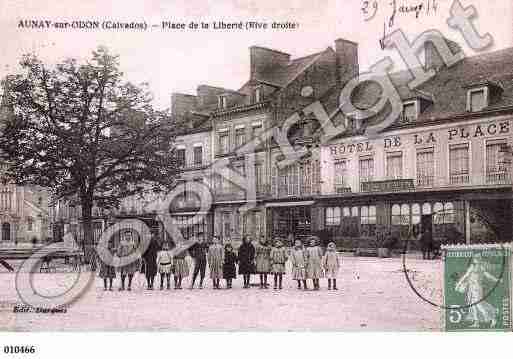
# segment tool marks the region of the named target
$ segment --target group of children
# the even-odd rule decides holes
[[[223,246],[219,238],[214,236],[213,242],[210,246],[201,238],[197,243],[187,250],[173,253],[165,242],[160,250],[151,245],[143,256],[144,270],[147,280],[147,289],[152,290],[154,278],[158,272],[160,276],[160,290],[171,288],[171,273],[174,276],[174,289],[182,289],[182,280],[189,276],[189,267],[186,257],[188,251],[193,260],[194,266],[190,289],[193,289],[198,275],[200,276],[199,289],[203,288],[203,282],[205,277],[207,262],[213,289],[221,289],[220,279],[225,279],[227,289],[232,288],[232,282],[236,277],[238,264],[238,274],[243,276],[243,289],[250,288],[250,279],[252,274],[259,274],[259,289],[269,289],[268,276],[272,274],[274,281],[274,289],[279,290],[283,289],[283,276],[286,272],[286,264],[289,259],[291,263],[291,273],[293,280],[297,281],[297,289],[308,290],[308,280],[312,280],[313,290],[320,290],[320,279],[326,277],[328,281],[328,289],[338,290],[336,280],[340,265],[340,260],[333,242],[329,243],[324,254],[318,243],[318,238],[310,237],[309,246],[304,248],[302,241],[296,240],[292,249],[286,248],[280,240],[276,240],[273,247],[263,238],[254,246],[246,236],[236,253],[230,242]],[[131,290],[132,276],[141,263],[133,263],[117,269],[121,274],[121,286],[118,290],[125,290],[125,277],[129,278],[127,290]],[[104,280],[104,290],[112,290],[112,279],[116,275],[114,269],[108,265],[102,263],[100,270],[100,275]],[[127,252],[126,243],[119,246],[123,249],[118,251],[118,255]],[[106,285],[109,278],[109,286]]]

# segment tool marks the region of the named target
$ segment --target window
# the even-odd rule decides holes
[[[386,175],[387,179],[401,179],[402,177],[402,173],[403,169],[402,164],[402,152],[389,152],[391,153],[387,153],[386,158],[387,163],[386,164]]]
[[[434,151],[433,147],[428,149],[417,150],[416,164],[417,176],[417,186],[422,187],[429,187],[433,186],[434,178]]]
[[[506,140],[497,140],[493,141],[488,141],[486,144],[486,179],[487,183],[506,183],[509,177],[504,157],[504,150],[507,146]]]
[[[220,131],[219,134],[219,153],[221,154],[225,154],[229,152],[229,135],[228,131]]]
[[[177,160],[178,166],[185,166],[186,162],[186,150],[184,149],[177,149]]]
[[[410,208],[408,204],[404,204],[400,205],[395,203],[392,207],[392,225],[397,226],[409,226],[410,224]]]
[[[218,97],[218,108],[223,109],[227,108],[227,97],[224,95],[222,95]]]
[[[299,190],[298,186],[299,182],[299,169],[297,164],[293,164],[295,165],[289,166],[289,186],[288,195],[298,195]]]
[[[255,180],[256,192],[262,195],[265,191],[264,182],[264,178],[263,167],[262,163],[256,163],[255,166]]]
[[[453,203],[449,202],[445,202],[447,203],[444,203],[444,223],[449,224],[455,223],[454,222],[455,212]]]
[[[244,228],[244,217],[243,213],[237,210],[238,211],[234,212],[234,233],[238,234],[236,235],[241,235]]]
[[[416,120],[417,116],[417,107],[415,102],[409,102],[403,104],[403,111],[401,117],[401,122],[411,122]]]
[[[254,91],[254,102],[257,103],[261,102],[263,99],[263,91],[262,87],[256,87]]]
[[[245,141],[245,129],[244,127],[240,127],[235,129],[235,143],[236,147],[240,147],[244,145]]]
[[[251,133],[252,139],[258,138],[262,133],[262,124],[260,123],[256,124],[253,124],[252,127],[252,135]]]
[[[231,182],[226,178],[220,174],[215,177],[216,179],[216,186],[220,194],[226,194],[231,193],[232,188],[231,187]],[[227,175],[227,171],[222,174]]]
[[[27,231],[33,231],[33,223],[34,221],[32,217],[28,217],[27,220]]]
[[[318,189],[315,183],[318,183],[316,174],[319,171],[314,168],[319,166],[318,161],[313,163],[310,161],[305,163],[301,162],[290,165],[286,168],[278,169],[277,166],[272,166],[271,171],[271,191],[274,195],[281,196],[286,196],[297,195],[301,196],[306,195],[310,195]]]
[[[185,195],[186,195],[187,206],[196,208],[201,206],[201,202],[199,194],[197,190],[189,184],[189,188],[187,188],[187,182],[186,184],[186,191]],[[195,178],[194,177],[193,182],[197,184],[202,184],[204,179],[200,178]]]
[[[228,178],[222,177],[221,182],[221,192],[227,194],[225,193],[230,193],[232,189],[231,187],[231,183]]]
[[[194,165],[202,165],[203,161],[203,150],[202,146],[195,146],[194,149]]]
[[[451,202],[444,202],[446,203],[436,202],[433,207],[433,224],[437,225],[446,224],[453,224],[455,220],[455,215],[454,204]]]
[[[362,236],[371,236],[375,235],[377,219],[376,212],[376,206],[362,206],[360,209],[360,216]]]
[[[469,90],[468,101],[469,101],[468,106],[469,111],[474,112],[483,110],[487,105],[486,94],[485,89],[478,89],[474,90]]]
[[[449,150],[449,154],[450,184],[462,184],[469,183],[469,144],[459,144],[457,145],[451,145]]]
[[[333,226],[340,225],[341,221],[341,212],[340,207],[327,207],[326,210],[326,217],[325,222],[326,226]]]
[[[11,239],[11,226],[9,222],[3,222],[1,228],[2,229],[1,236],[3,241],[10,241]]]
[[[348,161],[346,160],[340,160],[334,163],[335,170],[335,176],[334,180],[335,184],[335,190],[337,193],[339,189],[342,188],[348,187],[347,174]]]
[[[224,238],[228,238],[231,237],[231,214],[228,212],[223,212],[222,215],[222,235]]]
[[[421,220],[421,208],[419,204],[418,203],[414,203],[413,205],[412,203],[411,210],[412,215],[411,217],[411,221],[413,225],[417,225],[420,224]]]
[[[193,220],[196,216],[173,216],[172,218],[174,222],[180,230],[185,240],[189,240],[195,238],[200,234],[204,235],[208,233],[208,227],[206,222],[204,218],[199,220]]]
[[[373,180],[374,168],[374,161],[372,157],[361,157],[359,161],[359,172],[360,182],[366,182],[371,181]]]
[[[245,166],[244,162],[240,163],[236,163],[233,167],[233,170],[244,178],[246,178],[245,173]],[[246,189],[234,183],[231,183],[231,186],[237,191],[237,195],[240,196],[244,196],[245,190]]]
[[[248,235],[254,238],[259,238],[261,234],[261,213],[258,211],[247,211],[243,218],[242,225],[243,225],[242,232],[243,235]]]
[[[0,211],[9,211],[11,210],[12,200],[12,193],[9,189],[5,188],[4,187],[0,193]]]

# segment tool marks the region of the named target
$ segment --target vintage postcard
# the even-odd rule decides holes
[[[0,332],[265,331],[332,331],[511,332],[513,204],[513,2],[506,0],[343,0],[107,1],[5,0],[0,5],[1,56],[0,71]],[[7,344],[0,349],[7,355],[34,353],[38,348]]]

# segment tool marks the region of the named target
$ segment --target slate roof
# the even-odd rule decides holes
[[[408,126],[436,121],[441,121],[460,116],[469,116],[467,109],[467,92],[471,86],[490,84],[500,91],[496,95],[491,97],[489,106],[480,112],[473,112],[472,116],[510,107],[513,111],[513,47],[466,58],[449,68],[443,66],[430,80],[413,90],[408,87],[408,83],[414,78],[408,70],[391,73],[390,77],[403,101],[417,97],[428,101],[428,105],[419,115],[416,121]],[[382,90],[378,84],[373,82],[364,82],[352,93],[352,104],[361,109],[369,108],[378,101]],[[330,114],[338,107],[338,97],[342,88],[336,86],[320,100],[326,107]],[[375,121],[379,115],[370,120]]]
[[[310,66],[316,62],[328,49],[334,51],[329,48],[323,51],[299,58],[293,59],[285,66],[281,67],[277,67],[267,73],[262,77],[256,79],[256,81],[260,81],[268,84],[272,84],[276,86],[281,88],[285,87]]]

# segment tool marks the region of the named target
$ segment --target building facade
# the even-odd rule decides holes
[[[35,241],[40,243],[49,239],[52,237],[48,202],[49,197],[47,191],[42,188],[25,186],[17,186],[13,184],[2,184],[0,187],[0,219],[1,223],[0,240],[0,244],[9,246],[18,243],[31,243]]]
[[[25,242],[29,243],[46,241],[52,237],[50,219],[49,192],[44,188],[37,186],[18,186],[10,182],[4,180],[2,174],[4,167],[0,163],[0,245],[5,245],[10,246],[16,243],[21,243]],[[6,96],[2,96],[2,100],[0,104],[0,136],[5,122],[11,114],[11,109],[6,99]],[[8,91],[7,83],[2,83],[4,94]]]
[[[315,196],[320,195],[320,153],[317,140],[313,136],[311,115],[301,118],[286,131],[285,137],[294,148],[304,150],[309,153],[298,162],[284,169],[276,165],[283,158],[283,150],[276,140],[275,129],[280,127],[290,115],[342,84],[358,72],[357,44],[343,39],[335,40],[335,47],[293,60],[289,54],[266,48],[254,46],[250,48],[250,79],[237,90],[202,85],[197,87],[197,95],[173,94],[172,99],[173,116],[191,125],[190,133],[196,132],[195,125],[208,122],[210,126],[211,161],[213,165],[223,163],[224,170],[213,170],[202,173],[210,176],[210,185],[214,200],[211,213],[212,219],[212,234],[220,236],[226,240],[240,241],[244,234],[253,238],[278,236],[286,237],[290,234],[306,236],[313,231],[311,209]],[[178,141],[178,147],[182,141],[191,145],[196,140],[188,140],[191,134],[184,134]],[[186,165],[182,174],[189,172]],[[187,148],[183,155],[187,158]]]
[[[391,74],[391,78],[401,98],[403,111],[393,124],[371,139],[362,135],[362,131],[349,131],[323,146],[321,152],[322,194],[317,200],[322,228],[328,230],[339,242],[342,247],[356,247],[363,238],[391,230],[404,239],[418,238],[418,234],[429,227],[437,240],[473,243],[484,243],[511,240],[512,232],[511,154],[513,110],[511,76],[513,48],[464,59],[451,67],[439,66],[434,77],[415,90],[409,89],[408,84],[413,78],[408,72]],[[355,102],[372,102],[375,97],[375,89],[368,88],[356,94]],[[435,55],[426,48],[426,63],[434,62],[430,57]],[[325,105],[329,107],[330,99],[325,99]]]
[[[400,98],[403,111],[390,125],[371,138],[365,136],[366,126],[380,120],[380,112],[361,122],[339,113],[331,118],[334,124],[345,123],[345,130],[327,142],[319,141],[325,131],[320,125],[317,112],[303,110],[318,99],[327,114],[337,113],[341,90],[358,71],[357,45],[347,40],[337,40],[335,48],[298,59],[278,51],[256,47],[250,49],[251,63],[250,80],[237,91],[210,87],[211,108],[204,112],[211,124],[212,162],[226,158],[231,169],[255,182],[256,196],[250,210],[246,210],[248,196],[245,190],[226,177],[213,174],[211,184],[215,200],[212,212],[212,234],[237,240],[244,236],[286,237],[291,233],[299,237],[326,231],[341,247],[354,248],[362,245],[362,240],[390,232],[402,239],[414,239],[429,226],[436,239],[472,242],[509,241],[512,233],[511,170],[511,116],[513,109],[511,80],[512,48],[464,59],[449,68],[444,65],[435,48],[427,43],[424,66],[437,70],[434,77],[413,90],[408,85],[414,78],[408,71],[389,74]],[[275,128],[282,129],[296,110],[300,118],[286,129],[286,136],[294,151],[304,151],[305,155],[287,167],[278,166],[285,156],[274,135],[267,135]],[[352,101],[364,110],[379,99],[379,86],[371,82],[354,90]],[[248,163],[245,144],[258,136],[254,162]],[[445,40],[453,52],[459,51],[457,45]],[[198,97],[207,90],[198,88]]]
[[[425,67],[435,69],[436,75],[415,89],[409,87],[414,74],[406,71],[387,74],[397,92],[402,112],[386,127],[372,137],[365,136],[367,126],[383,121],[389,108],[361,120],[340,112],[340,92],[358,72],[358,45],[339,38],[333,47],[295,60],[287,53],[261,47],[251,46],[249,80],[238,89],[229,89],[201,84],[194,95],[173,93],[171,99],[172,114],[184,129],[177,138],[175,149],[181,166],[179,183],[186,184],[170,204],[170,213],[180,225],[184,237],[190,239],[202,234],[238,242],[245,235],[254,238],[304,238],[314,233],[326,235],[342,248],[364,247],[381,235],[391,232],[401,239],[418,239],[418,235],[429,227],[437,240],[471,243],[509,241],[513,233],[511,165],[513,98],[513,49],[502,50],[464,59],[448,68],[444,65],[435,48],[428,43],[425,49]],[[364,111],[381,98],[378,74],[376,80],[364,82],[351,93],[351,103]],[[146,218],[150,222],[156,220],[147,203],[163,200],[130,198],[124,201],[115,216]],[[204,186],[211,193],[212,205],[207,209],[201,209],[202,200],[196,191],[188,188],[192,182]],[[334,126],[344,125],[344,129],[331,137],[322,119],[325,114]],[[98,234],[113,216],[98,209]],[[291,153],[298,155],[296,160],[284,165]],[[454,53],[459,48],[447,39],[447,44]],[[191,222],[200,209],[203,220]]]

